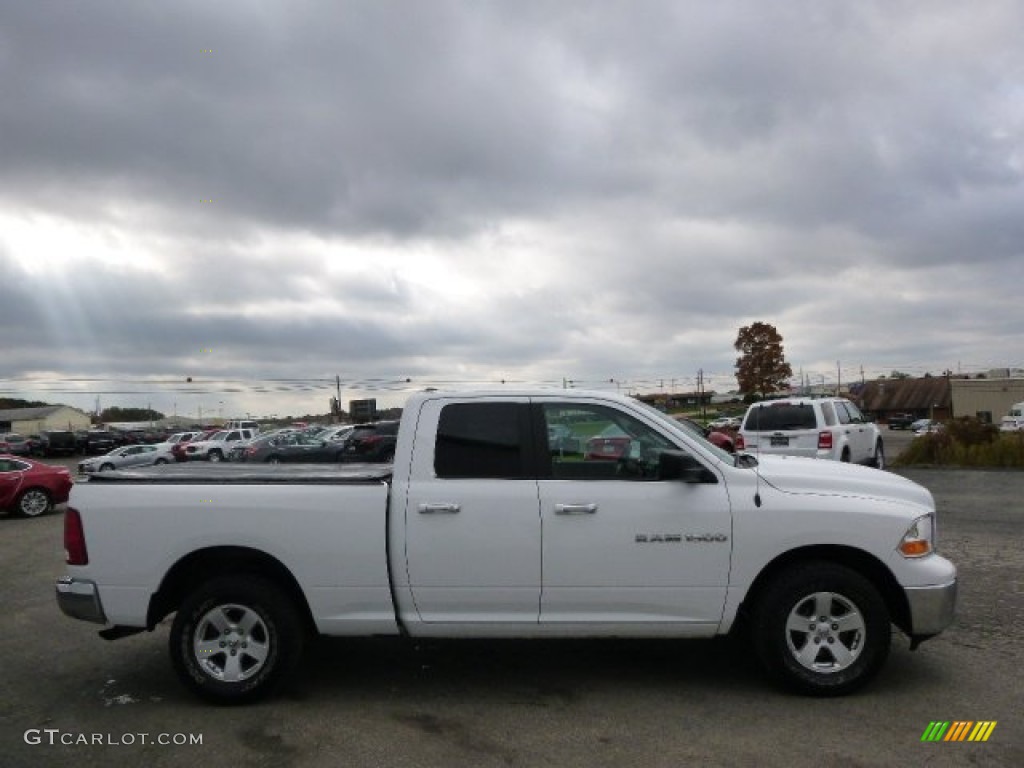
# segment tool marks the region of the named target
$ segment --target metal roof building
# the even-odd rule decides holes
[[[90,418],[88,414],[78,409],[64,405],[46,406],[0,410],[0,433],[11,432],[28,435],[48,430],[71,430],[88,429],[90,425]]]

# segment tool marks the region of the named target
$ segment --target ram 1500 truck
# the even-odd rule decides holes
[[[743,626],[765,668],[780,681],[804,693],[833,696],[854,690],[873,677],[888,656],[892,623],[909,635],[912,647],[946,627],[955,615],[956,567],[936,552],[934,499],[925,488],[886,471],[806,458],[726,454],[650,406],[608,393],[556,391],[418,394],[403,410],[393,465],[285,466],[184,465],[104,473],[75,486],[65,517],[66,574],[56,582],[58,604],[71,617],[107,625],[100,635],[110,639],[151,629],[173,612],[169,655],[183,683],[205,698],[223,702],[252,701],[289,678],[311,633],[339,636],[393,635],[472,638],[643,637],[713,637]],[[594,437],[617,438],[609,456],[586,449]]]

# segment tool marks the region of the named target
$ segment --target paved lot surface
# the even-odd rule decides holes
[[[192,698],[175,680],[166,654],[167,628],[111,643],[99,639],[92,626],[61,617],[52,598],[52,580],[62,572],[61,516],[29,520],[0,518],[0,597],[4,631],[0,637],[0,766],[161,766],[229,764],[233,766],[889,766],[1024,766],[1024,653],[1020,639],[1024,634],[1024,473],[920,470],[903,472],[933,490],[940,509],[940,549],[960,565],[962,583],[959,617],[952,628],[911,654],[906,639],[897,635],[891,659],[879,679],[859,695],[836,700],[814,700],[783,694],[766,683],[742,647],[725,641],[479,642],[321,641],[316,645],[294,690],[286,696],[243,709],[209,707]],[[922,732],[934,720],[995,720],[998,724],[987,743],[921,743]],[[142,744],[164,735],[202,738],[202,745]],[[99,738],[112,744],[60,744]]]

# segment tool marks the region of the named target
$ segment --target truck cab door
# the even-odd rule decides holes
[[[683,449],[680,439],[610,405],[575,401],[560,403],[556,400],[539,405],[549,434],[560,434],[567,427],[573,434],[549,450],[550,466],[539,482],[543,534],[541,624],[589,625],[591,633],[629,634],[631,624],[639,633],[649,633],[652,624],[659,624],[676,633],[705,633],[720,622],[728,584],[732,544],[731,508],[724,481],[710,468],[700,481],[662,480],[657,476],[661,451]],[[628,435],[628,443],[620,454],[610,459],[588,447],[612,432]],[[565,449],[579,444],[577,452]]]
[[[541,574],[541,529],[537,484],[531,465],[529,405],[525,398],[457,401],[449,398],[424,401],[416,422],[416,435],[404,504],[404,550],[407,585],[418,617],[424,623],[485,622],[491,625],[538,623]],[[402,479],[396,476],[393,494],[402,494]]]

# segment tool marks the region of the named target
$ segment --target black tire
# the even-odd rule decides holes
[[[17,515],[23,517],[39,517],[53,509],[53,505],[52,500],[50,496],[44,489],[36,488],[30,488],[21,493],[15,505],[15,510]]]
[[[271,464],[277,464],[281,463],[279,457],[275,455],[271,455],[266,459],[266,463]]]
[[[222,453],[218,450],[211,450],[208,454],[208,461],[215,463],[220,462],[224,459]]]
[[[168,463],[167,459],[160,458],[155,461],[155,465],[163,465]]]
[[[886,464],[883,441],[879,439],[876,444],[875,448],[875,452],[870,464],[874,467],[882,470],[886,469]]]
[[[848,448],[844,448],[840,457],[840,461],[845,463],[849,463],[851,459],[850,452]]]
[[[300,616],[288,595],[275,582],[256,576],[237,575],[214,579],[186,598],[175,616],[170,635],[170,654],[175,670],[185,685],[202,698],[219,704],[240,704],[252,702],[271,693],[290,677],[300,661],[305,641],[305,634]]]
[[[105,471],[109,471],[114,469],[114,465],[109,463],[105,463],[100,466],[98,471],[102,472]]]
[[[890,617],[885,602],[872,583],[856,571],[841,565],[816,561],[797,565],[781,573],[764,591],[753,611],[752,636],[757,654],[768,673],[788,687],[804,694],[818,696],[835,696],[847,694],[863,686],[878,672],[888,656],[891,639]]]

